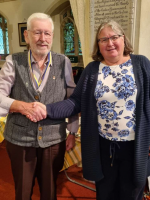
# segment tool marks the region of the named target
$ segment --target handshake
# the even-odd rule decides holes
[[[43,104],[39,102],[33,102],[29,103],[21,101],[16,100],[11,104],[9,112],[18,112],[22,114],[23,115],[24,115],[32,121],[35,122],[45,119],[47,116],[46,106]]]
[[[46,118],[47,116],[46,106],[43,104],[39,102],[33,102],[32,105],[32,113],[34,114],[28,115],[25,116],[31,120],[31,121],[36,122]]]

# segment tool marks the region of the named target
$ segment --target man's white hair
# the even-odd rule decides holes
[[[31,28],[31,21],[35,19],[48,19],[50,22],[52,26],[52,33],[54,30],[54,24],[52,19],[49,15],[42,13],[32,13],[34,14],[30,15],[27,21],[27,30],[30,30]]]

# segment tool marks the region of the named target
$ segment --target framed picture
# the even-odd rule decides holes
[[[19,45],[22,46],[26,46],[27,45],[24,38],[24,32],[27,28],[27,23],[18,23],[18,27],[19,39]]]

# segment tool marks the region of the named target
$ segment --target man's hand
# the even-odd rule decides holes
[[[37,110],[37,112],[36,112],[37,116],[35,118],[34,116],[29,114],[25,116],[28,118],[32,121],[35,122],[39,121],[47,117],[47,115],[46,106],[43,104],[39,102],[33,102],[32,104],[32,108],[33,110]],[[39,110],[40,112],[41,113],[37,113]]]
[[[17,112],[22,114],[23,115],[24,115],[30,119],[31,121],[36,122],[46,118],[47,116],[46,107],[36,106],[34,102],[32,103],[28,103],[21,101],[17,101],[16,99],[12,104],[9,111],[12,112]]]
[[[69,134],[66,141],[66,150],[68,151],[74,147],[75,145],[75,137],[76,136],[72,135]]]

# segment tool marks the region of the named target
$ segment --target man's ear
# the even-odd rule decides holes
[[[52,40],[54,36],[54,33],[52,33]]]
[[[26,29],[24,32],[24,37],[27,44],[29,44],[29,40],[28,31]]]

